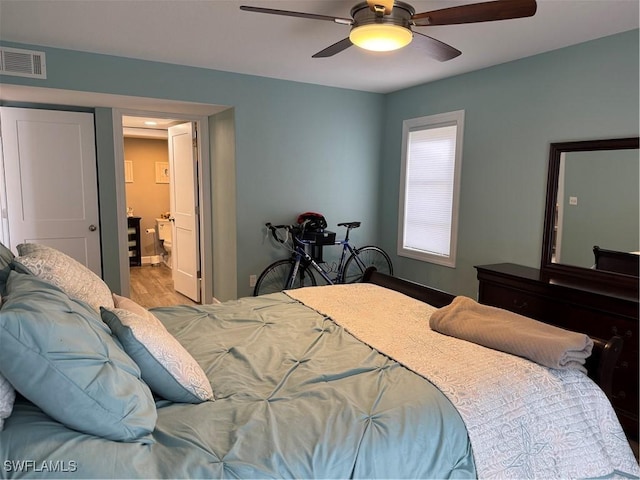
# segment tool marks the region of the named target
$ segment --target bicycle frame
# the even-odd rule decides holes
[[[294,250],[293,255],[296,260],[291,272],[290,276],[287,281],[287,288],[292,288],[297,277],[302,260],[304,260],[306,265],[313,267],[324,280],[330,285],[343,282],[344,270],[345,264],[348,257],[347,254],[354,255],[355,260],[363,271],[367,268],[357,254],[359,249],[353,247],[349,242],[349,227],[344,240],[336,241],[334,245],[342,245],[342,249],[336,277],[332,279],[327,271],[306,252],[305,245],[314,245],[299,239],[293,235]]]
[[[291,289],[295,288],[297,277],[309,268],[313,268],[329,286],[338,283],[344,283],[344,278],[346,266],[352,258],[363,274],[367,267],[359,256],[361,249],[352,246],[349,241],[349,235],[352,228],[356,228],[360,226],[359,222],[346,223],[338,224],[340,226],[345,226],[347,230],[344,239],[336,241],[332,245],[342,245],[342,250],[335,278],[331,278],[330,273],[334,273],[322,267],[307,251],[307,247],[315,245],[314,242],[303,240],[299,235],[297,226],[289,225],[274,225],[270,223],[265,224],[270,231],[273,238],[278,242],[284,245],[287,243],[287,239],[280,238],[277,234],[278,229],[285,229],[292,240],[291,247],[288,247],[291,252],[293,264],[287,275],[284,289]],[[304,285],[304,278],[300,284]],[[302,262],[303,270],[300,269]]]

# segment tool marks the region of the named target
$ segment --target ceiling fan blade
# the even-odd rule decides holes
[[[250,12],[271,14],[284,16],[295,17],[319,20],[331,21],[340,24],[350,25],[354,22],[352,19],[337,17],[333,17],[324,15],[283,10],[242,5],[239,9]]]
[[[394,2],[394,0],[367,0],[367,2],[369,6],[372,11],[376,11],[376,6],[383,7],[384,7],[384,14],[386,15],[390,14],[393,8]]]
[[[415,14],[412,17],[413,24],[417,26],[440,25],[460,24],[502,20],[527,17],[532,16],[536,13],[537,5],[535,0],[495,0],[480,3],[470,4]]]
[[[350,40],[348,37],[328,47],[313,55],[312,58],[323,58],[330,57],[341,52],[354,44]]]
[[[447,61],[459,56],[462,52],[451,46],[434,38],[428,36],[414,30],[414,41],[417,47],[425,51],[431,57],[441,62]]]

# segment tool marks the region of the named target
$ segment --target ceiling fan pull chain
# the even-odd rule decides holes
[[[393,9],[395,1],[393,0],[366,0],[371,10],[375,12],[377,17],[381,17],[385,15],[389,15]]]
[[[375,13],[377,18],[382,18],[385,14],[386,10],[384,6],[382,5],[375,4],[373,7],[373,9]]]

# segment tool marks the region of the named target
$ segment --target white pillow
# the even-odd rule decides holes
[[[15,260],[29,269],[34,275],[55,285],[61,289],[70,297],[83,301],[93,307],[99,313],[100,307],[113,308],[114,304],[110,289],[96,274],[74,259],[55,249],[41,244],[25,243],[17,246],[19,256]]]
[[[0,373],[0,432],[3,429],[4,419],[8,418],[12,411],[15,398],[15,391],[12,385]],[[2,306],[3,300],[2,296],[0,296],[0,307]],[[0,243],[0,250],[4,247]]]
[[[0,432],[3,429],[4,419],[8,418],[11,414],[13,407],[15,399],[15,391],[13,387],[6,378],[0,375]]]
[[[170,401],[182,403],[199,403],[213,399],[213,392],[209,381],[201,367],[191,355],[167,330],[157,317],[143,307],[131,300],[114,294],[116,309],[101,309],[102,319],[120,341],[126,352],[139,366],[143,379],[155,393]]]
[[[157,317],[150,312],[144,307],[140,305],[131,299],[126,297],[121,296],[117,294],[113,293],[112,297],[115,308],[128,310],[142,317],[151,319],[152,316],[157,322]]]

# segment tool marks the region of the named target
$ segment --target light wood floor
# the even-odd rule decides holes
[[[146,308],[186,304],[191,305],[197,304],[195,302],[177,292],[173,288],[173,284],[171,276],[171,270],[163,264],[156,266],[149,265],[138,267],[130,267],[130,298],[140,305]]]

